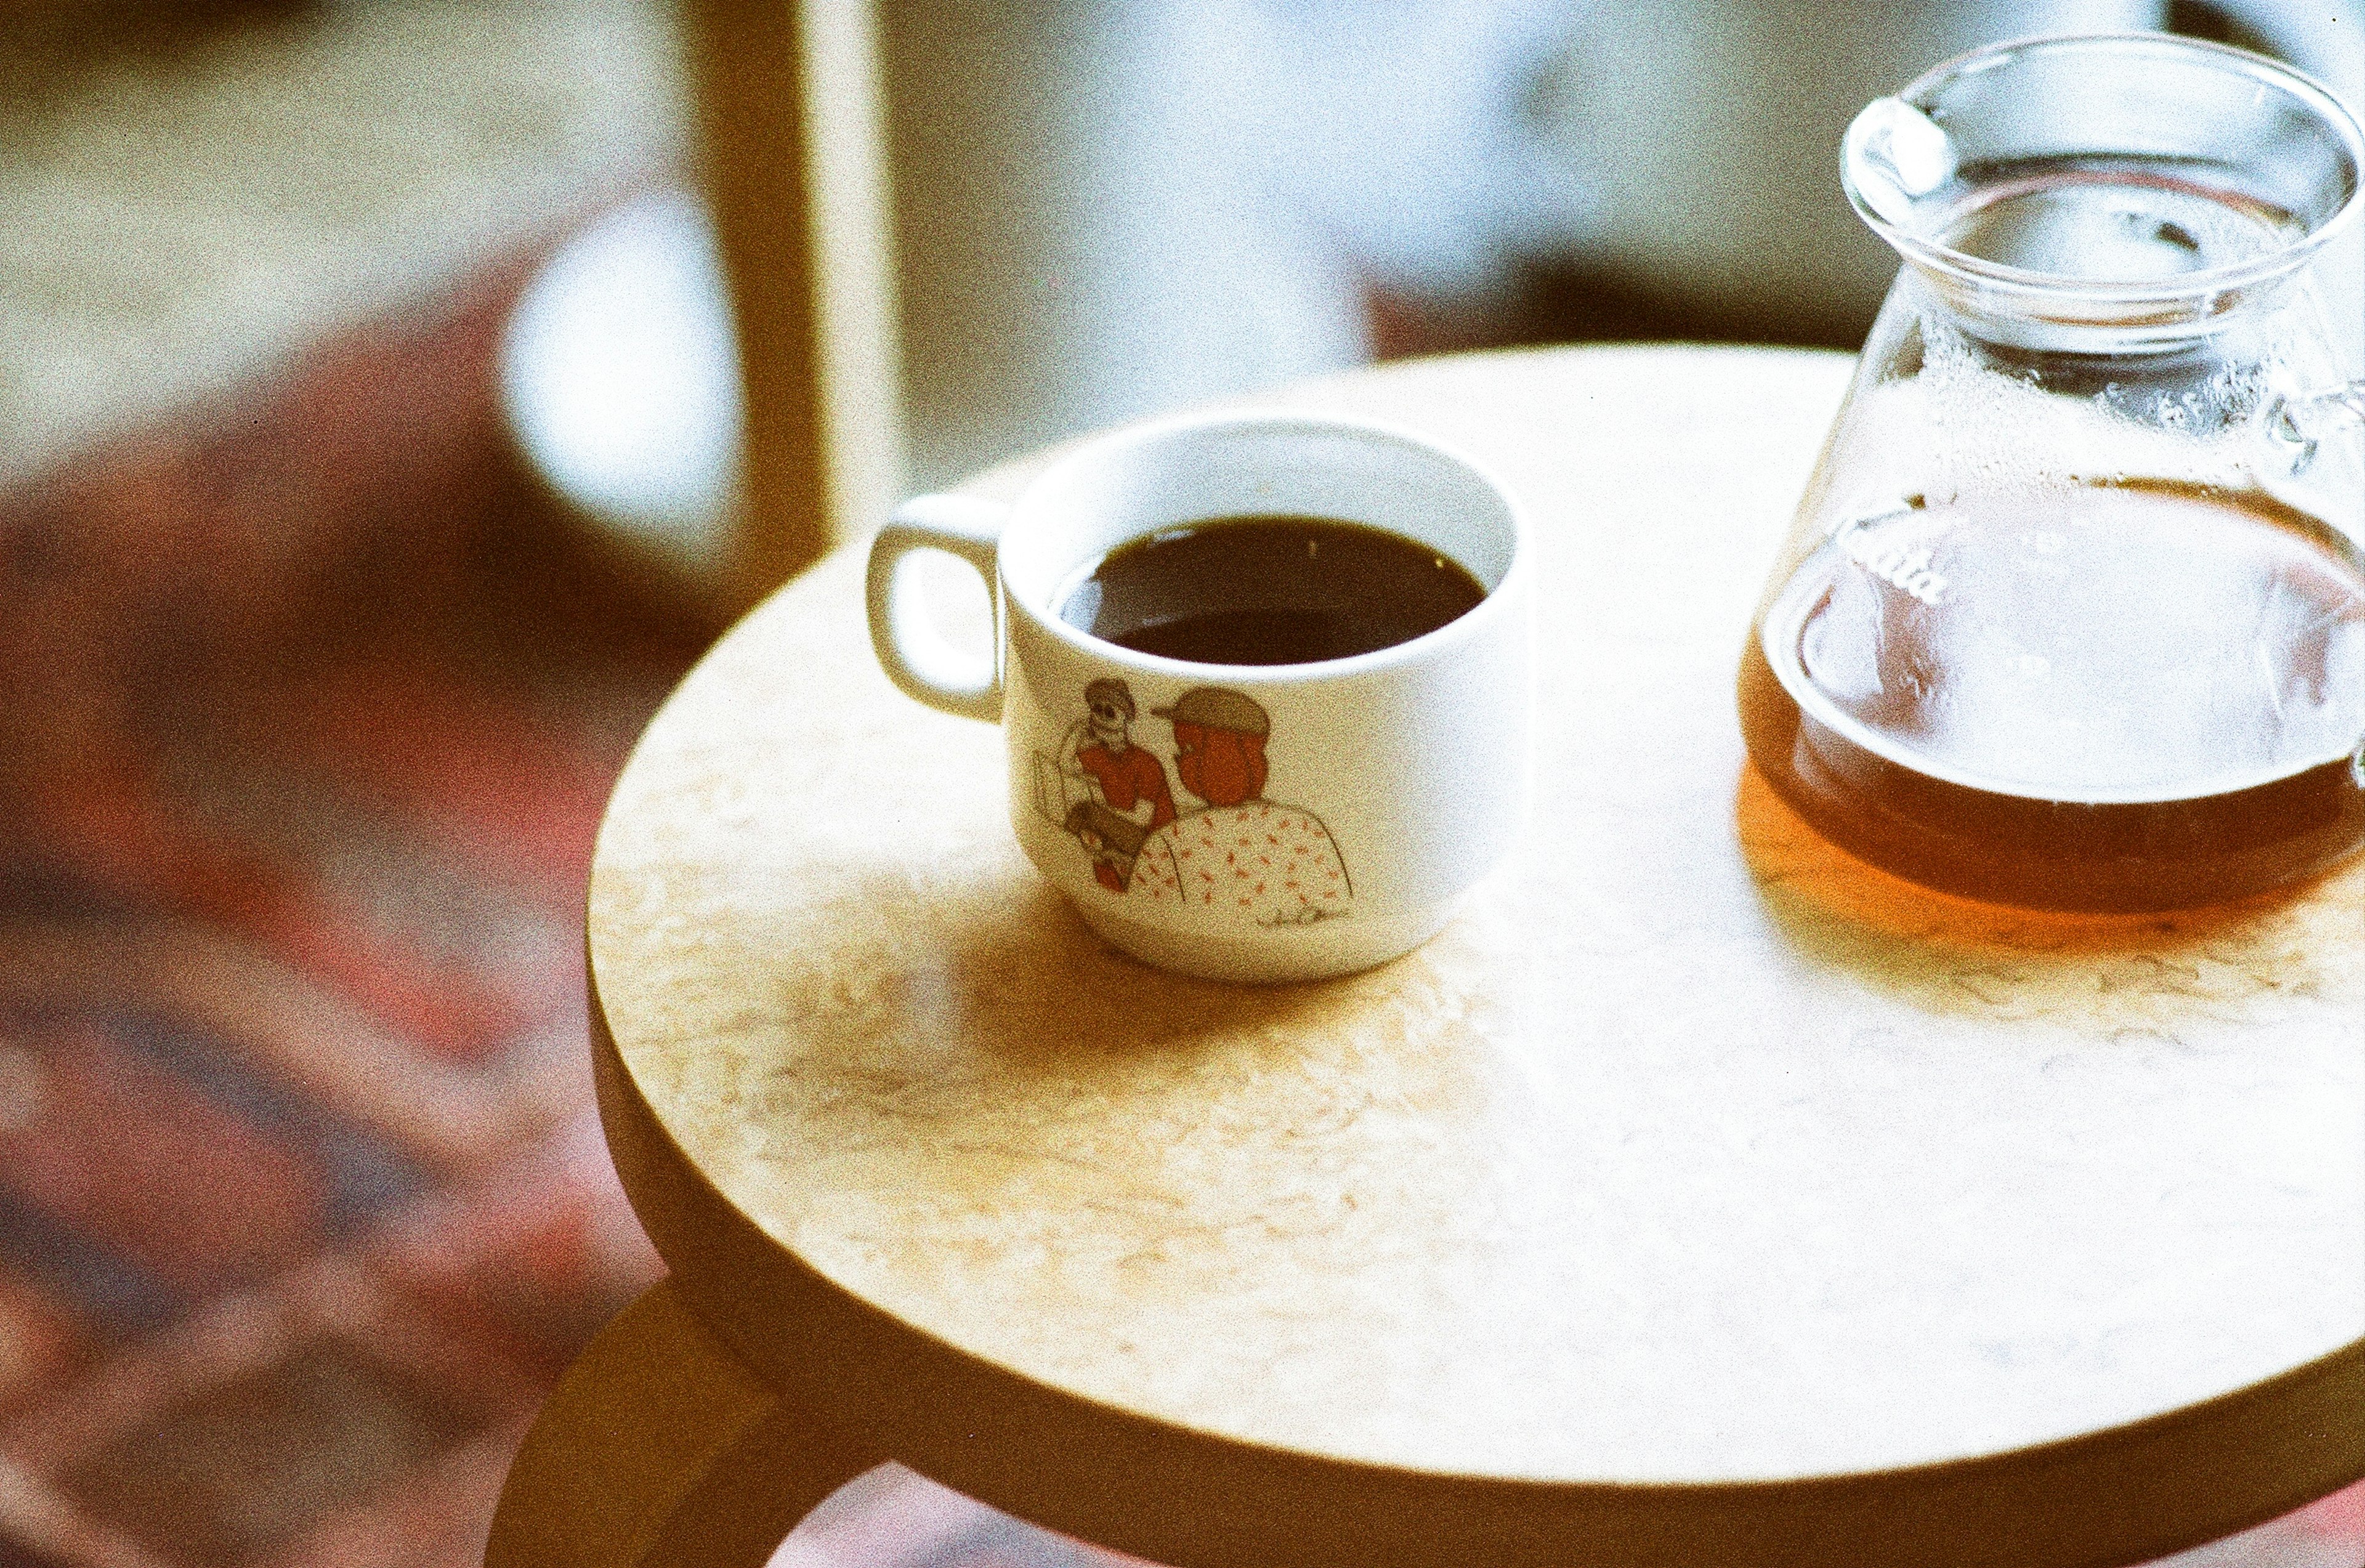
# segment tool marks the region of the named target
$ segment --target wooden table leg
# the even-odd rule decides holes
[[[810,1422],[693,1316],[667,1282],[638,1297],[595,1338],[541,1410],[511,1466],[495,1516],[486,1556],[487,1568],[759,1568],[793,1526],[833,1491],[884,1458]]]

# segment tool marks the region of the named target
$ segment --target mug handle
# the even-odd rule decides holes
[[[1011,509],[1004,503],[949,493],[916,497],[897,508],[871,543],[868,560],[867,607],[873,648],[882,669],[901,690],[915,700],[956,715],[999,722],[1003,702],[1003,659],[1004,612],[996,573],[999,536]],[[939,550],[967,562],[982,577],[992,610],[992,649],[984,660],[949,642],[927,622],[917,583],[901,568],[911,551]]]

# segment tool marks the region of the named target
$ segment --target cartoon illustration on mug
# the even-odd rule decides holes
[[[1130,728],[1138,711],[1129,688],[1123,679],[1099,678],[1085,686],[1086,714],[1066,730],[1057,759],[1036,754],[1036,809],[1078,838],[1093,859],[1095,879],[1114,891],[1125,891],[1138,853],[1149,833],[1175,820],[1176,811],[1163,765],[1150,751],[1132,742]]]
[[[1200,806],[1177,812],[1162,763],[1133,737],[1133,689],[1104,678],[1084,688],[1085,717],[1070,725],[1056,758],[1036,752],[1036,808],[1074,838],[1093,860],[1093,879],[1112,891],[1151,903],[1179,903],[1231,924],[1311,924],[1350,913],[1356,890],[1328,827],[1307,808],[1265,800],[1265,748],[1273,724],[1256,698],[1219,686],[1197,686],[1151,713],[1173,725],[1175,774]]]
[[[1176,771],[1185,790],[1205,803],[1149,835],[1137,856],[1127,891],[1153,902],[1171,901],[1262,925],[1306,924],[1348,914],[1352,896],[1351,880],[1328,828],[1313,812],[1264,799],[1270,721],[1264,708],[1241,692],[1221,688],[1195,688],[1153,714],[1169,719],[1174,732]]]
[[[1078,839],[1092,858],[1095,879],[1115,892],[1126,890],[1149,829],[1097,801],[1080,801],[1071,805],[1060,825]]]
[[[1327,825],[1312,811],[1264,799],[1271,721],[1261,704],[1239,690],[1202,686],[1151,711],[1173,728],[1175,774],[1198,808],[1177,812],[1162,763],[1130,734],[1138,711],[1126,681],[1096,678],[1085,689],[1088,716],[1070,727],[1057,759],[1036,754],[1036,808],[1080,842],[1102,887],[1155,904],[1177,903],[1221,920],[1272,926],[1310,924],[1351,913],[1352,883]]]

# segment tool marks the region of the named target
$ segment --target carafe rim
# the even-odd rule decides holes
[[[2320,250],[2357,224],[2365,203],[2365,126],[2344,101],[2322,82],[2281,62],[2232,46],[2161,32],[2026,36],[1983,46],[1939,63],[1895,94],[1866,106],[1848,129],[1841,158],[1842,185],[1858,216],[1907,263],[1992,297],[1998,292],[2046,301],[2077,301],[2095,306],[2171,307],[2180,301],[2212,316],[2306,264]],[[1865,179],[1876,122],[1883,111],[1928,117],[1944,106],[1941,95],[1951,86],[2035,54],[2100,50],[2135,50],[2189,58],[2213,56],[2309,108],[2341,147],[2350,175],[2348,191],[2327,216],[2265,252],[2240,261],[2159,277],[2112,279],[2039,270],[1989,260],[1929,239],[1881,211]]]

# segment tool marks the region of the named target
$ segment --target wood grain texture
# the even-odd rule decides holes
[[[1749,609],[1849,369],[1838,355],[1619,348],[1480,356],[1367,372],[1297,390],[1291,406],[1383,416],[1473,454],[1526,498],[1544,545],[1540,812],[1525,846],[1424,949],[1362,977],[1295,989],[1236,990],[1152,972],[1102,947],[1021,860],[1003,819],[998,733],[909,704],[870,666],[855,556],[835,554],[727,637],[652,725],[610,807],[589,891],[604,1105],[625,1182],[698,1313],[789,1394],[936,1478],[1047,1524],[1164,1561],[1827,1563],[2124,1564],[2235,1531],[2365,1473],[2365,865],[2282,899],[2164,918],[2040,917],[1928,894],[1847,859],[1799,824],[1743,767],[1731,681]]]

